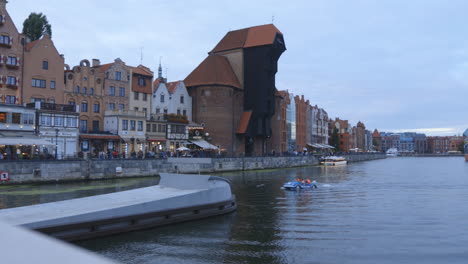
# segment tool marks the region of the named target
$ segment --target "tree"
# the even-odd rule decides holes
[[[333,147],[335,147],[335,150],[338,151],[339,149],[339,140],[338,129],[336,128],[335,127],[331,136],[331,140],[330,142]]]
[[[52,33],[51,26],[48,21],[46,16],[41,13],[34,13],[34,12],[29,15],[29,17],[24,21],[23,26],[23,31],[22,33],[26,35],[31,41],[34,41],[40,39],[44,34],[48,34],[51,38],[52,37]]]
[[[464,153],[464,148],[465,142],[462,142],[460,143],[459,144],[457,147],[457,150],[461,152],[462,153]]]

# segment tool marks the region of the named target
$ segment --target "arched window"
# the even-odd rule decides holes
[[[92,95],[94,95],[94,88],[90,88],[89,94]]]
[[[76,86],[75,89],[75,93],[79,93],[80,91],[80,86]]]
[[[82,92],[83,94],[87,94],[87,87],[83,87]]]

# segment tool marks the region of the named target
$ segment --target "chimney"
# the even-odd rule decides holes
[[[92,59],[92,67],[96,67],[100,66],[100,60],[98,59]]]
[[[6,0],[0,0],[0,9],[5,10],[6,8],[6,4],[9,2]]]

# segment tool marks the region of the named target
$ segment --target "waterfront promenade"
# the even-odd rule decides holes
[[[0,171],[8,173],[9,180],[1,182],[5,184],[31,183],[34,182],[50,182],[73,181],[148,176],[155,176],[161,173],[190,173],[194,174],[203,173],[211,173],[231,171],[241,171],[286,168],[309,166],[319,165],[319,156],[309,155],[307,156],[269,157],[214,158],[180,158],[132,160],[115,159],[105,160],[76,160],[58,161],[54,160],[48,161],[5,161],[0,163]],[[352,154],[342,155],[350,162],[354,162],[386,158],[384,153],[356,153]]]

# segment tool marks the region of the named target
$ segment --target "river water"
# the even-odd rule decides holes
[[[433,158],[396,158],[356,163],[338,167],[314,167],[222,174],[233,182],[233,190],[237,197],[238,211],[228,215],[82,242],[77,245],[124,263],[350,263],[468,263],[468,164],[461,157]],[[298,192],[281,190],[282,183],[299,177],[310,178],[318,182],[319,189]],[[5,196],[0,188],[0,200],[24,199],[15,195]],[[141,179],[139,185],[154,185],[154,179]]]

